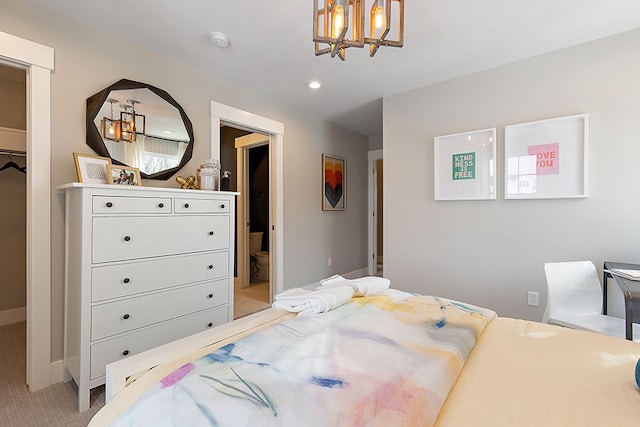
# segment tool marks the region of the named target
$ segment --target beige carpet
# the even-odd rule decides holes
[[[86,426],[95,413],[104,405],[104,386],[98,387],[92,391],[91,400],[91,408],[83,413],[77,412],[77,390],[74,382],[60,383],[34,393],[30,393],[26,384],[26,321],[0,327],[0,427],[33,427],[46,426],[57,427]]]
[[[0,427],[65,427],[86,426],[97,411],[104,406],[104,385],[92,390],[90,409],[82,413],[77,412],[77,389],[73,381],[56,384],[43,390],[30,393],[26,384],[26,322],[0,326]],[[253,283],[249,288],[235,289],[235,302],[234,307],[235,319],[270,307],[269,282]]]

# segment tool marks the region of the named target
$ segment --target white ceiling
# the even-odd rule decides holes
[[[112,0],[108,1],[74,0],[26,0],[31,4],[45,8],[98,30],[122,37],[126,41],[171,57],[271,97],[285,104],[308,112],[366,135],[382,134],[382,97],[494,67],[544,53],[640,27],[640,0],[405,0],[405,43],[403,48],[381,48],[373,59],[369,57],[367,49],[348,49],[345,62],[326,56],[315,57],[312,39],[313,0],[179,0]],[[209,42],[208,34],[213,31],[225,32],[231,39],[230,46],[224,50]],[[315,92],[305,86],[312,78],[321,81],[323,88]]]

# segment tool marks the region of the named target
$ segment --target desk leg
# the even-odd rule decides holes
[[[624,292],[625,296],[625,309],[626,331],[626,339],[632,341],[633,341],[633,304],[631,296],[626,292]]]
[[[605,272],[603,272],[603,305],[602,312],[605,316],[607,313],[607,298],[608,290],[607,292],[608,286],[608,281],[609,273]]]

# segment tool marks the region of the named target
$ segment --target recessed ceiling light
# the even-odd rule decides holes
[[[173,132],[169,130],[163,130],[162,133],[165,134],[172,134]]]
[[[209,35],[210,41],[219,47],[224,48],[226,48],[229,44],[229,38],[225,33],[219,32],[211,32]]]
[[[312,89],[319,89],[321,87],[321,83],[315,80],[308,83],[308,87]]]

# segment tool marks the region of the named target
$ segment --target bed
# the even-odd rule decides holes
[[[108,404],[94,417],[89,426],[120,425],[374,425],[499,426],[638,425],[640,418],[640,390],[635,383],[634,370],[640,355],[640,344],[613,337],[498,316],[490,310],[442,298],[409,294],[390,290],[381,295],[354,299],[328,313],[301,318],[282,310],[271,309],[206,332],[112,364],[107,369]],[[126,378],[136,380],[124,388]]]

